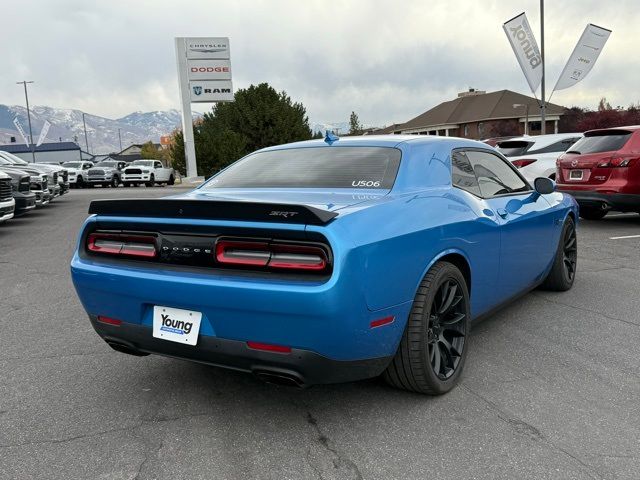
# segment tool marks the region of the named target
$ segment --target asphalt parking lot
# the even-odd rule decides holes
[[[640,234],[640,215],[615,215],[598,222],[581,222],[579,229],[579,270],[574,289],[562,294],[534,291],[474,328],[473,341],[461,385],[445,396],[434,398],[394,390],[376,380],[298,390],[265,384],[249,375],[156,356],[137,358],[114,352],[95,334],[72,288],[68,264],[91,198],[163,196],[177,189],[118,189],[76,190],[46,207],[0,227],[0,479],[105,479],[304,479],[503,479],[638,479],[640,472],[640,238],[609,239]]]

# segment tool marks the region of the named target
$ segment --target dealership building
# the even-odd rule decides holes
[[[94,157],[90,154],[81,150],[80,146],[74,142],[53,142],[49,143],[44,143],[34,148],[35,154],[36,162],[49,163],[56,163],[58,164],[69,161],[88,160]],[[0,149],[13,154],[29,162],[33,161],[31,146],[24,144],[10,143],[12,144],[0,145]]]
[[[473,89],[458,94],[457,98],[440,104],[402,124],[396,124],[370,133],[381,134],[412,134],[453,136],[474,139],[484,139],[503,135],[507,132],[521,135],[525,134],[525,123],[528,123],[528,134],[535,135],[541,133],[541,120],[540,107],[537,99],[508,90],[503,90],[489,93]],[[566,108],[555,104],[547,103],[546,114],[546,133],[558,133],[558,123]]]

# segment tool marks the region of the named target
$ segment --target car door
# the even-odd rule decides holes
[[[164,181],[168,180],[167,172],[160,161],[155,161],[154,163],[155,175],[156,181]]]
[[[554,229],[558,228],[555,223],[554,214],[548,201],[541,195],[534,191],[507,160],[495,153],[481,149],[465,151],[473,168],[482,196],[501,222],[501,242],[499,276],[497,286],[504,299],[526,290],[541,280],[552,260],[557,246],[551,239],[556,237]]]

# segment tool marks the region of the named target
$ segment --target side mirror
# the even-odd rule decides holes
[[[543,194],[549,194],[554,192],[556,188],[556,183],[549,178],[543,177],[539,177],[534,180],[534,188],[538,193]]]

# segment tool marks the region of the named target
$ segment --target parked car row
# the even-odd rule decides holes
[[[0,224],[16,216],[24,214],[36,208],[46,206],[56,198],[69,192],[70,187],[67,170],[59,165],[32,163],[27,162],[7,152],[0,151]]]
[[[62,166],[69,171],[69,180],[71,185],[81,189],[98,185],[115,188],[122,184],[126,187],[145,185],[149,187],[156,185],[173,185],[175,181],[175,173],[173,168],[165,168],[159,160],[136,160],[130,163],[113,160],[105,160],[95,164],[89,161],[78,161],[66,162]]]
[[[516,137],[497,142],[496,148],[511,161],[529,181],[542,176],[550,178],[557,182],[558,190],[571,194],[577,201],[580,207],[580,216],[586,219],[595,220],[603,218],[610,210],[640,213],[640,126],[627,126],[587,131],[583,133],[571,133],[547,135]]]

